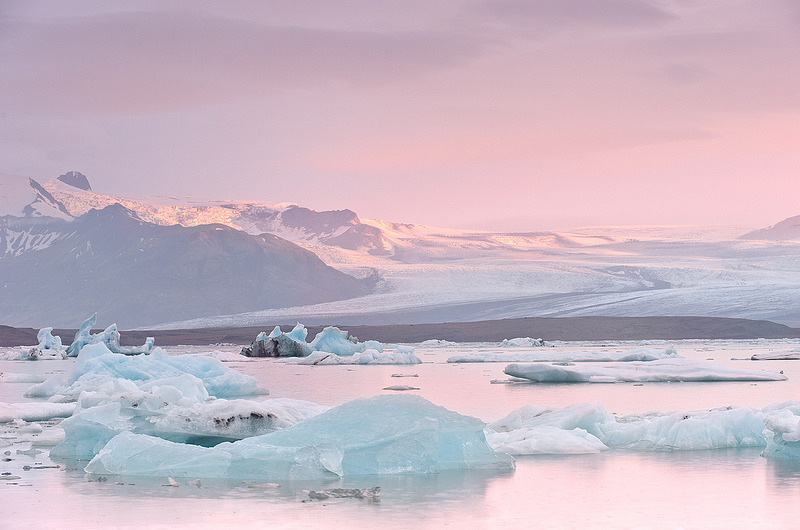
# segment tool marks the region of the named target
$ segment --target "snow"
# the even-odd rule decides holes
[[[116,436],[85,466],[88,473],[183,477],[229,477],[272,482],[291,479],[318,479],[365,475],[408,473],[436,473],[449,470],[468,469],[512,470],[515,464],[509,456],[493,451],[486,442],[481,421],[439,407],[420,397],[408,395],[389,395],[351,401],[289,428],[231,443],[222,443],[212,448],[198,447],[125,432]]]
[[[702,382],[725,381],[780,381],[788,379],[785,375],[773,372],[738,369],[706,361],[699,361],[680,358],[670,358],[645,362],[636,362],[607,366],[558,366],[546,364],[509,364],[503,371],[508,375],[536,382],[551,383],[598,383],[621,382]]]
[[[479,352],[453,356],[447,359],[448,363],[504,362],[615,362],[650,361],[677,357],[677,351],[673,346],[663,350],[657,350],[649,348],[639,348],[624,352],[600,352],[596,351],[588,352],[539,351],[527,352],[501,353],[491,352]]]

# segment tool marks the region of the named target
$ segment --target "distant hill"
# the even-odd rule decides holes
[[[772,226],[747,233],[741,236],[740,239],[778,241],[795,240],[800,240],[800,214],[786,219]]]
[[[290,242],[269,234],[253,235],[219,224],[184,227],[179,225],[163,226],[145,222],[129,209],[115,203],[100,210],[92,210],[75,220],[6,218],[0,225],[0,323],[14,325],[72,327],[97,310],[103,319],[113,319],[124,327],[144,326],[174,319],[243,312],[266,308],[287,307],[343,299],[369,293],[371,285],[327,266],[314,254]]]

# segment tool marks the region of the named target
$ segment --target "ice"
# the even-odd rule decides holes
[[[72,386],[66,393],[74,395],[96,384],[102,384],[107,378],[119,378],[133,381],[140,385],[155,380],[189,374],[201,380],[210,395],[218,397],[233,397],[253,394],[259,392],[258,382],[255,378],[232,370],[216,359],[199,355],[184,355],[170,356],[162,348],[154,348],[149,356],[125,356],[112,353],[102,341],[83,347],[68,382]]]
[[[785,352],[775,353],[771,352],[765,353],[759,353],[752,355],[751,360],[755,361],[762,360],[800,360],[800,349],[796,349],[789,352]]]
[[[547,350],[543,351],[505,353],[489,352],[479,352],[453,356],[447,359],[448,363],[504,362],[615,362],[648,361],[678,357],[677,352],[673,346],[664,350],[659,350],[648,348],[639,348],[625,352],[560,352]]]
[[[124,347],[120,345],[120,334],[115,323],[110,325],[102,332],[92,335],[91,330],[96,323],[97,313],[95,313],[83,322],[75,336],[73,342],[67,350],[67,356],[72,357],[77,357],[83,347],[87,345],[99,343],[104,343],[111,352],[116,353],[121,353],[126,355],[149,354],[152,350],[154,346],[154,337],[147,337],[145,342],[142,346],[136,347]]]
[[[73,414],[76,407],[76,403],[59,403],[37,402],[11,403],[0,402],[0,423],[10,422],[15,420],[34,421],[41,421],[56,418],[67,417]]]
[[[432,473],[460,469],[490,469],[504,471],[514,469],[513,458],[494,451],[486,442],[481,421],[437,406],[418,396],[393,395],[358,399],[344,404],[289,428],[231,443],[222,443],[212,448],[205,448],[171,442],[143,435],[121,433],[113,438],[86,467],[88,473],[186,477],[224,477],[261,480],[271,482],[292,479],[315,479],[345,476],[403,473]]]
[[[783,459],[800,459],[800,402],[789,402],[770,406],[764,409],[765,417],[766,448],[763,454],[768,457]]]
[[[35,374],[22,373],[0,372],[0,382],[9,383],[42,383],[45,379],[43,376]]]
[[[313,351],[322,351],[339,355],[352,355],[357,352],[364,351],[364,347],[358,344],[357,340],[348,338],[348,333],[335,327],[330,326],[323,329],[314,339],[309,345]]]
[[[441,339],[430,339],[422,342],[417,345],[421,348],[431,348],[450,347],[458,345],[454,342]]]
[[[25,397],[34,398],[49,398],[63,391],[64,387],[59,376],[52,376],[41,383],[31,386],[24,394]]]
[[[704,382],[727,381],[780,381],[788,379],[785,375],[773,372],[738,369],[729,367],[711,362],[691,360],[682,358],[670,358],[645,362],[634,362],[605,366],[558,366],[547,364],[511,364],[505,367],[504,372],[508,375],[536,382],[551,383],[598,383],[621,382]]]
[[[307,330],[302,324],[298,323],[290,333],[283,333],[277,325],[270,334],[260,333],[249,347],[243,348],[241,354],[248,357],[300,357],[308,355],[312,350],[305,341],[307,334]]]
[[[763,432],[765,423],[762,412],[752,409],[733,407],[704,411],[661,413],[615,417],[598,404],[590,403],[555,409],[527,406],[517,410],[487,427],[487,441],[497,450],[516,455],[551,454],[573,454],[594,453],[610,448],[640,451],[693,450],[764,446],[766,442]]]
[[[66,349],[63,345],[60,337],[52,335],[53,327],[41,328],[37,335],[38,345],[30,349],[27,358],[31,360],[58,359],[64,359],[66,356]]]
[[[380,351],[373,349],[367,349],[362,352],[357,352],[351,355],[344,356],[320,351],[316,351],[312,353],[307,357],[299,359],[295,364],[308,365],[341,365],[346,364],[350,365],[363,364],[390,365],[406,365],[419,364],[422,362],[413,352],[413,348],[410,352],[401,348],[401,349],[393,351]]]
[[[500,343],[500,347],[536,347],[553,346],[540,338],[535,339],[530,337],[517,337],[519,338],[505,339]]]

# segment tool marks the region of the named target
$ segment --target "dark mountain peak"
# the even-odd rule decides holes
[[[330,233],[342,227],[360,225],[360,220],[356,213],[349,209],[324,211],[317,211],[298,206],[293,206],[282,212],[281,217],[283,224],[290,228],[302,228],[315,233]]]
[[[58,177],[58,180],[73,187],[86,191],[92,191],[91,186],[86,176],[79,172],[75,171],[70,171]]]
[[[124,222],[133,221],[140,223],[144,222],[134,211],[125,207],[118,203],[114,203],[101,209],[92,209],[77,219],[83,221],[92,221],[107,222],[122,221]]]

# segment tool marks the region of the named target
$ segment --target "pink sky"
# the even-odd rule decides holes
[[[527,231],[595,224],[736,224],[763,226],[800,213],[800,4],[791,0],[673,1],[618,0],[376,1],[318,2],[137,2],[135,10],[126,2],[21,2],[0,7],[0,171],[47,179],[72,169],[86,173],[96,191],[115,194],[159,194],[297,202],[315,209],[350,208],[367,217],[435,225]]]

